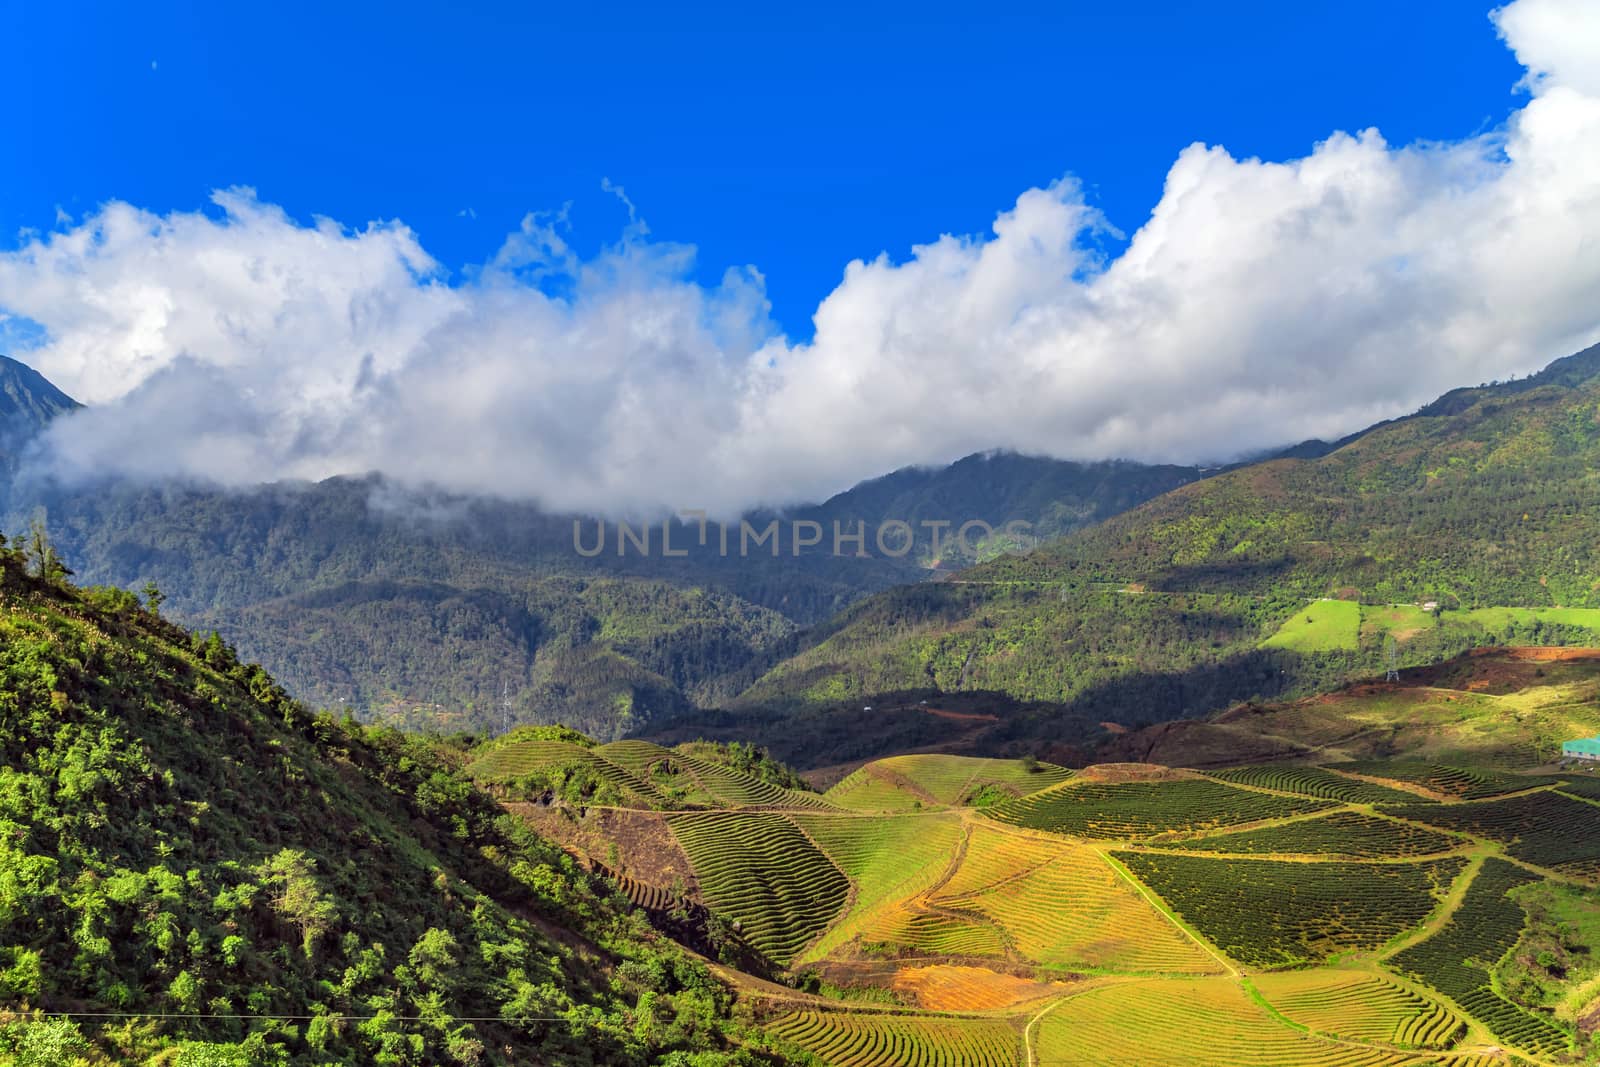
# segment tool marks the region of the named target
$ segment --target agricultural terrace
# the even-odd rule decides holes
[[[532,778],[548,783],[558,793],[569,780],[577,784],[581,776],[588,779],[581,784],[589,794],[604,802],[633,806],[652,806],[663,799],[658,790],[631,771],[596,754],[593,750],[569,742],[549,740],[511,741],[495,747],[466,767],[467,774],[477,781],[489,784],[507,784]],[[610,789],[594,788],[601,782]]]
[[[1131,839],[1175,832],[1191,833],[1220,827],[1287,817],[1336,807],[1334,802],[1310,798],[1291,797],[1238,788],[1202,777],[1108,783],[1074,779],[1049,790],[992,806],[987,813],[997,820],[1019,826],[1094,839]]]
[[[1413,863],[1304,862],[1250,859],[1226,859],[1145,852],[1121,852],[1114,854],[1177,913],[1230,956],[1253,967],[1275,967],[1314,963],[1342,951],[1376,949],[1426,919],[1467,861],[1459,858]]]
[[[953,813],[909,818],[794,813],[790,818],[849,878],[855,889],[849,911],[810,948],[805,959],[818,959],[857,939],[881,943],[905,910],[906,903],[933,886],[953,863],[964,838],[961,822]]]
[[[1060,783],[1070,777],[1071,771],[1053,764],[1038,762],[1027,764],[1019,760],[984,758],[938,754],[915,754],[887,758],[870,765],[903,782],[925,799],[947,806],[969,805],[988,799],[1003,799],[1024,796]]]
[[[1413,784],[1437,794],[1456,799],[1479,799],[1521,791],[1540,784],[1525,777],[1498,771],[1465,768],[1427,763],[1371,761],[1354,761],[1328,765],[1336,771]]]
[[[1235,1067],[1386,1067],[1417,1062],[1414,1055],[1343,1042],[1301,1032],[1276,1019],[1234,979],[1163,979],[1107,985],[1065,998],[1036,1022],[1036,1064],[1052,1067],[1128,1067],[1132,1065],[1225,1064]]]
[[[1258,855],[1324,855],[1357,858],[1408,858],[1450,852],[1464,847],[1468,841],[1408,823],[1344,809],[1324,816],[1237,832],[1216,834],[1197,840],[1150,843],[1149,847],[1187,851]]]
[[[812,1052],[834,1067],[1012,1067],[1020,1062],[1020,1038],[1019,1031],[1003,1020],[804,1011],[788,1014],[768,1025],[771,1032]]]
[[[1227,770],[1209,772],[1207,776],[1231,783],[1356,804],[1415,803],[1419,798],[1414,794],[1349,777],[1320,767],[1282,764],[1266,764]]]
[[[625,740],[603,745],[594,750],[597,755],[624,768],[669,798],[685,804],[712,807],[756,807],[829,809],[833,806],[817,794],[784,788],[699,758],[670,750],[645,741]]]
[[[824,930],[842,911],[851,885],[841,870],[780,812],[713,812],[671,814],[667,822],[692,862],[706,903],[717,913],[736,922],[746,941],[773,961],[787,964],[805,945]]]
[[[1527,1011],[1501,995],[1494,987],[1489,970],[1510,952],[1518,940],[1527,919],[1519,903],[1507,895],[1512,889],[1539,880],[1537,876],[1501,859],[1491,858],[1485,860],[1450,919],[1435,934],[1387,959],[1386,963],[1397,971],[1417,979],[1446,996],[1488,1028],[1496,1038],[1514,1047],[1546,1056],[1559,1055],[1570,1048],[1569,1035],[1546,1019]]]
[[[1417,1049],[1443,1049],[1452,1047],[1465,1034],[1466,1026],[1460,1017],[1439,1002],[1406,988],[1391,979],[1366,972],[1325,970],[1262,973],[1249,980],[1261,997],[1285,1018],[1315,1033]]]
[[[967,914],[981,915],[1003,932],[1015,952],[1024,959],[1058,969],[1136,973],[1217,973],[1218,962],[1162,915],[1092,847],[1015,833],[977,823],[960,866],[930,898],[929,904]]]
[[[1483,837],[1506,844],[1506,854],[1529,863],[1575,875],[1592,877],[1600,873],[1600,806],[1551,791],[1542,791],[1496,800],[1444,805],[1421,805],[1385,808],[1387,813],[1446,829]]]

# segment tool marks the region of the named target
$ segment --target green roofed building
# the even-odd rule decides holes
[[[1600,762],[1600,736],[1563,742],[1562,759],[1576,759]]]

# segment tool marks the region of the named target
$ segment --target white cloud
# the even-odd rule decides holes
[[[378,469],[405,480],[535,498],[552,507],[603,510],[704,506],[720,509],[818,496],[894,467],[1000,446],[1071,457],[1203,461],[1314,436],[1334,436],[1406,410],[1452,386],[1529,371],[1600,336],[1600,8],[1584,0],[1521,0],[1494,14],[1502,35],[1528,69],[1529,99],[1504,130],[1458,142],[1390,147],[1376,131],[1332,135],[1303,159],[1267,163],[1197,144],[1180,153],[1152,215],[1115,260],[1099,262],[1089,239],[1102,222],[1071,180],[1023,193],[985,238],[940,237],[902,263],[854,261],[817,311],[814,339],[795,344],[774,331],[758,271],[733,270],[712,288],[688,280],[692,249],[653,241],[636,215],[618,245],[585,262],[562,240],[562,219],[533,216],[464,284],[448,285],[414,234],[401,225],[299,224],[245,190],[217,194],[215,212],[156,216],[121,203],[0,258],[0,307],[41,324],[49,340],[23,357],[94,408],[60,424],[51,442],[68,470],[200,476],[233,484]]]

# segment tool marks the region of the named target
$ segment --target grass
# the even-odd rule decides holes
[[[638,806],[650,806],[662,799],[660,792],[636,774],[582,746],[563,741],[531,740],[508,743],[494,748],[466,768],[467,774],[475,780],[491,784],[509,782],[532,774],[582,767],[615,787],[622,802]]]
[[[1279,627],[1277,631],[1261,643],[1260,647],[1305,652],[1321,652],[1357,649],[1359,644],[1362,615],[1361,605],[1353,601],[1337,600],[1317,600],[1298,610]]]
[[[1006,1021],[857,1013],[801,1011],[782,1016],[768,1025],[771,1032],[812,1052],[833,1067],[1012,1067],[1019,1063],[1019,1034]]]

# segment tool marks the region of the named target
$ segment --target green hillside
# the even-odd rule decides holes
[[[882,592],[808,635],[808,647],[776,667],[738,698],[739,708],[816,709],[901,691],[989,691],[1063,705],[1079,719],[1140,723],[1202,713],[1234,702],[1322,689],[1354,675],[1382,672],[1391,635],[1402,665],[1432,663],[1474,645],[1600,643],[1600,515],[1592,488],[1600,460],[1600,349],[1590,349],[1524,381],[1456,391],[1411,417],[1380,425],[1315,458],[1270,460],[1198,481],[1029,553],[996,559],[950,580]]]
[[[82,591],[26,573],[20,552],[0,551],[0,1010],[0,1061],[27,1065],[106,1064],[606,1064],[782,1062],[726,1051],[739,1036],[724,989],[702,965],[656,933],[615,892],[488,800],[453,770],[453,757],[417,738],[309,713],[257,666],[241,662],[221,639],[192,637],[117,590]]]

